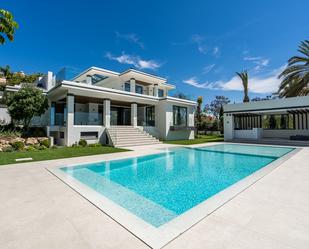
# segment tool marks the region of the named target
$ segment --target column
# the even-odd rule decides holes
[[[153,93],[154,96],[157,97],[158,97],[158,84],[154,84]]]
[[[66,100],[66,107],[67,111],[66,112],[67,117],[66,120],[66,131],[65,135],[66,141],[66,145],[68,145],[69,146],[73,144],[72,138],[73,136],[72,131],[73,133],[74,119],[74,95],[72,94],[68,94]]]
[[[135,86],[136,82],[134,78],[131,78],[130,81],[130,91],[134,93],[135,93]]]
[[[104,99],[103,104],[103,125],[107,128],[111,127],[110,126],[110,100],[108,99]]]
[[[131,125],[134,127],[138,126],[137,125],[137,105],[136,103],[132,103],[131,106]]]

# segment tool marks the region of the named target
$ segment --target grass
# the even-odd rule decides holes
[[[164,143],[171,144],[188,145],[198,144],[212,142],[220,142],[224,140],[223,136],[215,135],[198,135],[198,137],[194,139],[190,140],[176,140],[164,141]]]
[[[22,161],[24,162],[28,162],[48,160],[65,158],[94,155],[128,151],[124,149],[116,148],[105,146],[100,147],[63,147],[55,149],[50,149],[34,151],[27,151],[5,152],[0,152],[0,165],[10,164],[15,163],[23,163],[21,162],[16,162],[15,159],[22,158],[28,158],[30,157],[34,160],[28,161]]]

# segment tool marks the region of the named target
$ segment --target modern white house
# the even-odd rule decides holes
[[[224,137],[225,141],[239,141],[267,143],[296,144],[305,145],[309,144],[309,96],[305,96],[299,97],[277,99],[244,103],[230,104],[224,106]]]
[[[84,139],[91,143],[99,142],[116,146],[125,146],[158,143],[160,139],[166,140],[189,139],[194,139],[194,114],[196,102],[167,96],[169,91],[175,89],[175,85],[167,84],[167,79],[132,69],[120,73],[95,67],[91,67],[70,80],[60,80],[51,72],[37,81],[37,86],[43,89],[48,98],[50,105],[48,112],[43,117],[32,119],[32,124],[46,127],[48,135],[54,138],[55,143],[61,145],[70,145],[77,143],[80,139]],[[7,87],[6,91],[17,91],[20,87]]]

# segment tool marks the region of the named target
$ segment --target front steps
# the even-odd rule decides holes
[[[133,146],[146,145],[157,144],[161,143],[160,141],[146,132],[132,126],[110,126],[112,127],[108,128],[107,129],[108,134],[113,146],[118,147],[129,147]]]

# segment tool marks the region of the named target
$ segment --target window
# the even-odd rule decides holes
[[[136,85],[135,90],[136,93],[143,94],[143,87],[139,85]]]
[[[186,107],[174,106],[173,107],[173,120],[174,126],[187,126],[187,109]]]
[[[163,97],[164,95],[164,90],[162,89],[158,89],[158,97]]]
[[[99,138],[98,137],[98,132],[81,132],[80,134],[80,138],[83,139],[90,140]]]
[[[155,107],[153,106],[149,107],[146,107],[146,126],[155,126]]]
[[[267,129],[293,129],[294,127],[294,119],[293,115],[289,114],[272,114],[268,115],[263,115],[262,126],[262,128]]]
[[[130,91],[130,84],[131,83],[127,82],[125,84],[125,91],[131,92]]]

